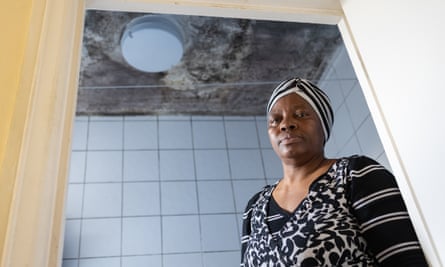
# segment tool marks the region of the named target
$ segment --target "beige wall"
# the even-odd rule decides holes
[[[18,0],[16,1],[2,1],[0,4],[0,31],[2,34],[0,45],[0,134],[0,238],[0,252],[3,251],[7,222],[15,178],[16,165],[19,154],[20,144],[19,137],[23,128],[24,122],[20,123],[13,129],[11,124],[16,106],[16,99],[21,87],[21,77],[23,70],[23,63],[26,43],[28,35],[32,1],[30,0]]]
[[[31,0],[27,1],[3,1],[0,5],[2,18],[1,67],[2,73],[0,103],[2,110],[0,128],[1,139],[0,155],[2,156],[0,176],[0,266],[56,266],[59,261],[63,228],[63,216],[66,182],[67,165],[69,153],[71,126],[75,108],[80,48],[84,9],[84,1]]]
[[[445,24],[445,17],[439,12],[445,8],[441,0],[429,1],[427,6],[414,1],[366,0],[362,1],[340,0],[346,17],[342,21],[338,1],[279,1],[275,0],[253,1],[176,1],[122,0],[88,0],[87,6],[117,9],[231,16],[334,23],[339,21],[354,65],[393,169],[398,178],[409,208],[433,266],[441,266],[438,254],[444,259],[445,244],[444,217],[440,212],[445,196],[441,191],[445,186],[441,173],[441,160],[445,145],[442,138],[444,127],[440,109],[442,100],[441,80],[445,59],[445,39],[438,29]],[[71,122],[74,114],[84,6],[83,0],[15,0],[0,3],[3,39],[1,43],[0,140],[0,247],[2,251],[0,266],[56,266],[59,261],[61,235],[63,231],[63,207],[66,184],[66,166],[69,153]]]

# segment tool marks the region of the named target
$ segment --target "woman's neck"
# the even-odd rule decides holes
[[[311,182],[322,174],[326,172],[335,160],[325,158],[324,155],[320,155],[304,162],[292,161],[294,162],[283,162],[283,169],[284,173],[283,182],[291,184],[299,183],[307,184],[308,181]]]

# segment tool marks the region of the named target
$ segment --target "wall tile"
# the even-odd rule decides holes
[[[155,267],[158,266],[162,266],[162,259],[161,255],[151,255],[149,256],[128,256],[122,257],[122,267],[147,267],[151,266]]]
[[[87,153],[86,176],[86,182],[117,182],[122,181],[122,151],[90,151]]]
[[[101,150],[119,150],[123,148],[123,125],[122,121],[90,121],[89,127],[88,140],[88,149]]]
[[[358,82],[356,78],[352,79],[345,79],[339,80],[341,86],[342,92],[342,93],[344,96],[345,97],[349,96],[350,92],[352,91],[354,87]]]
[[[72,140],[72,149],[75,150],[86,150],[87,146],[88,126],[88,121],[83,121],[75,120],[73,127]]]
[[[199,252],[201,249],[201,239],[199,225],[199,215],[193,216],[163,216],[162,221],[163,253],[176,253]]]
[[[115,257],[111,258],[101,258],[83,259],[79,260],[79,267],[120,267],[120,258],[118,257]]]
[[[271,144],[269,139],[267,125],[267,120],[266,116],[260,116],[256,117],[256,123],[258,134],[260,145],[261,148],[271,148]]]
[[[332,107],[334,111],[336,111],[344,101],[344,97],[342,91],[341,85],[339,81],[337,80],[327,80],[329,81],[324,81],[319,84],[319,86],[328,96],[331,102]]]
[[[351,137],[351,138],[338,154],[337,153],[338,157],[344,156],[348,156],[357,154],[359,155],[363,154],[359,144],[357,140],[357,138],[355,135]]]
[[[78,260],[63,260],[62,265],[62,267],[78,267]]]
[[[75,119],[76,122],[88,122],[89,120],[89,116],[76,116]]]
[[[130,116],[126,116],[123,118],[125,122],[126,121],[157,121],[158,119],[158,117],[154,115],[132,115]]]
[[[376,160],[384,150],[376,129],[374,124],[372,118],[369,116],[357,131],[358,140],[363,153],[368,156]]]
[[[158,151],[124,151],[124,155],[123,178],[124,181],[155,181],[159,180],[159,168]]]
[[[223,116],[224,120],[229,121],[248,121],[253,120],[256,118],[253,116]]]
[[[351,119],[353,125],[355,130],[359,129],[360,126],[369,115],[370,113],[365,99],[361,88],[358,83],[357,83],[353,90],[352,90],[350,94],[346,99],[346,103]]]
[[[234,196],[231,181],[198,181],[198,193],[200,213],[216,213],[235,212]]]
[[[95,257],[116,256],[120,256],[121,250],[121,218],[109,218],[105,219],[91,219],[83,220],[81,234],[80,257]]]
[[[343,103],[337,111],[335,117],[335,121],[333,126],[332,135],[331,137],[335,139],[335,143],[340,150],[344,147],[354,133],[354,131],[349,114],[349,113],[345,105]]]
[[[338,56],[335,60],[333,64],[334,67],[337,75],[338,80],[339,79],[356,79],[355,71],[354,70],[351,62],[347,53],[346,49],[343,47],[340,51],[339,55]]]
[[[275,178],[279,178],[283,177],[283,171],[281,161],[277,155],[276,154],[274,150],[270,149],[263,149],[261,150],[266,176],[266,178],[270,179]]]
[[[236,250],[240,248],[240,240],[237,233],[237,220],[235,214],[226,214],[222,215],[219,214],[215,215],[203,215],[200,217],[201,221],[202,241],[202,245],[203,251],[225,251]]]
[[[90,116],[90,121],[109,121],[122,122],[123,120],[123,116]]]
[[[196,187],[196,182],[187,181],[185,182],[161,182],[161,208],[162,214],[170,215],[187,214],[198,214],[198,205]]]
[[[202,263],[201,253],[192,253],[190,254],[175,254],[165,255],[163,256],[164,260],[164,267],[179,267],[177,266],[186,267],[199,267],[203,266]]]
[[[338,150],[337,146],[335,142],[335,137],[332,135],[336,135],[334,134],[336,133],[332,132],[330,137],[325,145],[324,149],[325,153],[325,156],[329,158],[333,158],[337,156],[338,152]]]
[[[172,121],[161,120],[159,123],[159,149],[191,149],[192,147],[191,123],[189,120],[185,121]]]
[[[162,115],[158,117],[160,121],[189,121],[191,120],[191,116],[185,115]]]
[[[203,115],[204,116],[197,115],[193,115],[192,117],[192,121],[219,121],[223,120],[223,116]]]
[[[84,185],[82,184],[69,184],[68,187],[68,191],[66,203],[66,207],[65,214],[66,218],[81,218],[82,214],[83,195],[83,191]]]
[[[125,121],[124,126],[124,149],[158,149],[158,136],[157,121],[144,121]]]
[[[323,81],[337,80],[337,76],[335,72],[335,68],[332,66],[331,65],[333,64],[330,64],[326,67],[325,71],[322,75],[320,82]],[[334,61],[337,56],[336,54],[334,57],[333,55],[333,59]]]
[[[236,211],[241,213],[245,210],[247,203],[250,198],[254,196],[254,194],[262,190],[263,188],[266,184],[265,180],[239,180],[237,181],[233,181],[233,185],[235,197]]]
[[[96,217],[117,217],[121,216],[122,198],[122,183],[102,183],[100,184],[85,184],[84,197],[83,217],[93,218]]]
[[[123,215],[126,216],[160,215],[160,188],[159,182],[137,182],[135,183],[123,183]]]
[[[201,149],[224,148],[226,148],[226,144],[224,126],[224,121],[207,121],[202,120],[202,121],[192,121],[193,133],[193,138],[194,148]]]
[[[238,121],[227,121],[226,119],[225,126],[226,128],[227,144],[229,148],[257,148],[259,145],[259,141],[257,135],[257,131],[256,124],[254,120]]]
[[[260,150],[256,149],[244,150],[229,150],[229,158],[232,175],[232,179],[265,179],[264,174],[263,167]]]
[[[65,226],[65,232],[63,256],[64,259],[71,258],[77,258],[79,255],[79,248],[81,220],[67,220]]]
[[[86,161],[86,152],[81,152],[73,151],[71,154],[70,164],[69,171],[69,182],[72,183],[77,183],[84,182],[85,177]]]
[[[240,252],[236,251],[232,251],[230,252],[213,252],[209,253],[209,252],[203,254],[203,266],[208,267],[221,267],[234,266],[238,266],[240,262]]]
[[[194,153],[195,153],[196,175],[197,179],[230,179],[229,163],[227,154],[227,150],[195,150]]]
[[[161,253],[161,224],[160,217],[138,217],[136,218],[123,218],[122,250],[123,255],[131,255],[154,254]]]
[[[160,177],[162,181],[169,180],[195,180],[194,161],[193,154],[193,150],[160,150]]]

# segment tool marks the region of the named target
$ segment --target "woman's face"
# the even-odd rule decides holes
[[[315,156],[323,155],[324,143],[324,136],[320,120],[313,108],[302,97],[295,93],[292,93],[279,99],[272,108],[268,115],[268,132],[270,141],[274,150],[281,159],[300,160],[309,159]]]

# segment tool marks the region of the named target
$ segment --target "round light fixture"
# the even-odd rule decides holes
[[[176,21],[172,17],[157,15],[146,15],[132,20],[126,27],[121,39],[121,48],[123,56],[127,63],[137,69],[144,72],[161,72],[169,69],[181,60],[183,53],[183,35],[181,29]]]

